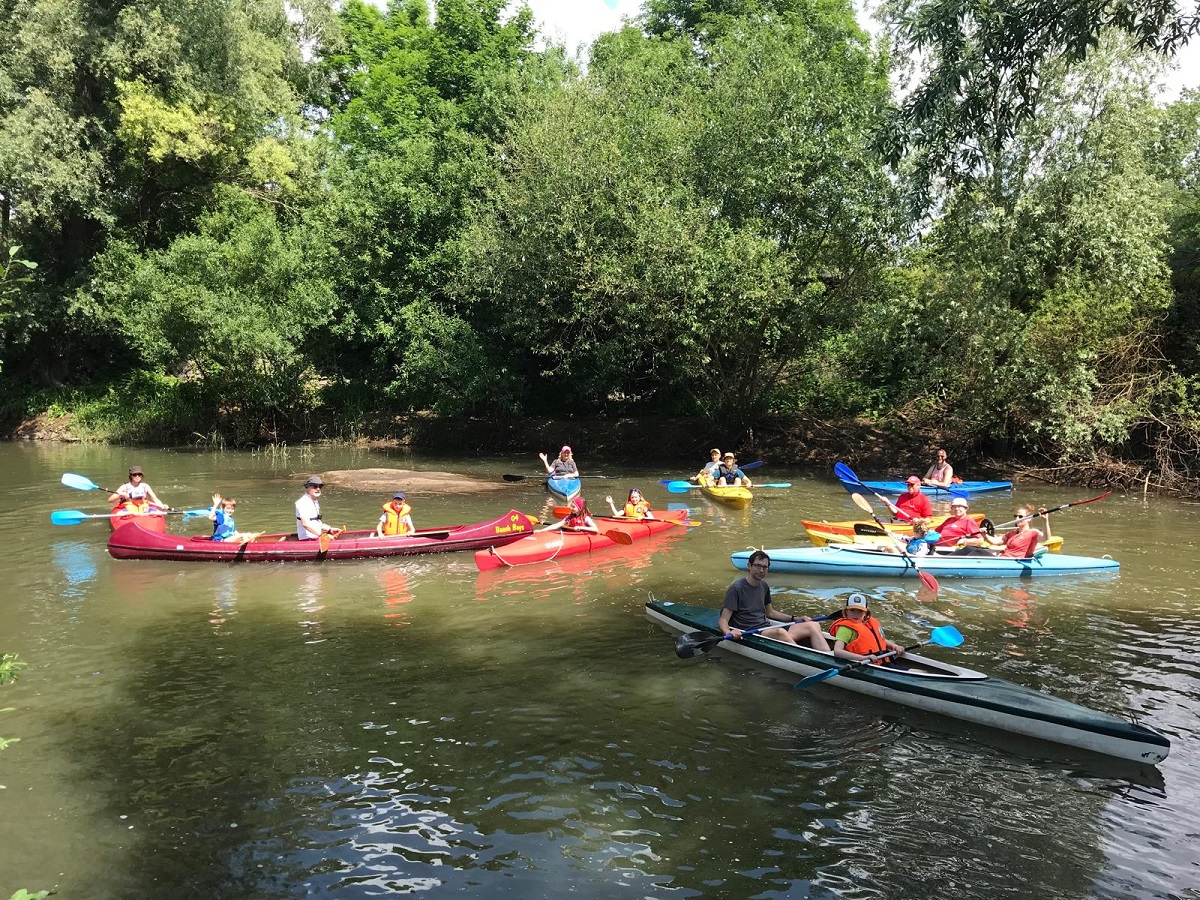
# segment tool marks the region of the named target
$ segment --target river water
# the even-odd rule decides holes
[[[11,511],[0,520],[7,588],[0,606],[0,652],[16,652],[28,665],[18,682],[0,690],[0,735],[21,739],[0,753],[0,894],[58,886],[61,897],[367,897],[428,891],[488,898],[1191,898],[1200,897],[1200,616],[1200,508],[1165,499],[1117,495],[1052,517],[1069,553],[1118,557],[1121,574],[1006,583],[942,579],[940,594],[917,593],[915,581],[862,584],[890,635],[908,644],[936,625],[954,623],[968,639],[960,648],[929,653],[1119,715],[1131,711],[1172,738],[1172,755],[1157,768],[1121,763],[889,706],[823,685],[807,693],[720,651],[690,662],[675,658],[672,638],[644,618],[647,596],[716,606],[733,577],[731,550],[805,544],[800,518],[850,519],[857,511],[831,477],[764,467],[759,480],[794,482],[792,489],[761,489],[750,509],[737,512],[654,484],[683,471],[619,467],[583,457],[584,472],[620,474],[587,483],[594,507],[639,485],[657,507],[688,501],[700,526],[641,547],[497,573],[477,573],[470,554],[310,564],[235,564],[114,561],[105,554],[106,523],[52,527],[52,509],[104,512],[104,495],[61,487],[66,470],[115,487],[135,462],[163,500],[177,507],[203,506],[214,489],[238,497],[241,529],[291,530],[293,502],[307,473],[382,466],[484,474],[539,471],[534,452],[524,459],[389,456],[347,448],[238,454],[58,445],[0,445],[0,485]],[[512,506],[540,516],[545,499],[534,479],[497,494],[409,497],[419,527],[483,520]],[[788,612],[825,612],[857,584],[772,574],[777,605]],[[369,528],[386,497],[334,487],[321,500],[327,521]],[[999,522],[1021,501],[1055,506],[1099,491],[1034,486],[976,504]],[[202,533],[208,521],[172,519],[172,531]]]

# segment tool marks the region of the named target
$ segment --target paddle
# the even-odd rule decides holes
[[[834,473],[840,480],[854,484],[873,494],[876,498],[890,510],[893,515],[911,523],[912,516],[898,508],[895,504],[862,483],[856,474],[845,463],[837,462],[834,467]],[[874,518],[874,512],[870,509],[868,503],[868,510]],[[861,496],[852,494],[852,497]]]
[[[794,685],[794,690],[802,690],[816,684],[833,678],[848,671],[867,665],[874,661],[896,656],[896,651],[889,651],[860,660],[855,661],[842,668],[831,668],[803,679]],[[908,652],[929,644],[952,648],[961,645],[965,640],[961,633],[953,626],[940,626],[932,630],[928,639],[905,647],[903,652]]]
[[[598,531],[599,534],[607,537],[615,543],[626,546],[632,544],[633,540],[631,536],[618,530]],[[566,507],[552,507],[552,513],[561,519],[573,513],[573,509]],[[558,522],[539,531],[562,530],[563,526]],[[587,532],[576,532],[579,533],[589,533]]]
[[[1104,493],[1092,498],[1082,500],[1064,504],[1045,510],[1046,515],[1073,507],[1098,501],[1103,499],[1110,495],[1112,491],[1107,491]],[[996,528],[1006,528],[1014,525],[1021,521],[1034,518],[1043,514],[1036,512],[1026,517],[1021,517],[994,527]]]
[[[934,576],[920,568],[915,557],[908,553],[905,543],[898,537],[888,532],[896,543],[902,556],[912,565],[923,585],[936,594],[939,590],[939,584]],[[860,494],[851,494],[853,502],[862,509],[870,514],[881,530],[887,531],[882,522],[875,514],[869,502]]]
[[[76,510],[56,510],[51,513],[50,521],[55,525],[77,525],[88,519],[103,519],[122,518],[131,515],[127,513],[113,514],[89,514]],[[155,516],[175,514],[180,514],[187,518],[192,517],[207,516],[208,509],[199,509],[183,510],[170,509],[166,510],[158,510],[143,514]]]
[[[103,488],[84,476],[73,473],[64,473],[61,478],[61,483],[66,486],[74,489],[84,491],[101,490],[111,494],[116,492],[107,488]]]
[[[683,484],[687,484],[694,488],[698,485],[693,485],[686,481],[680,481],[668,478],[658,482],[665,487],[669,487],[672,485]],[[753,462],[749,462],[739,467],[744,473],[746,469],[754,469],[761,468],[765,463],[761,460],[756,460]],[[769,487],[769,485],[755,485],[758,487]]]
[[[502,475],[503,480],[510,482],[519,482],[530,479],[536,479],[543,480],[553,476],[546,474],[534,474],[532,475],[507,473]],[[569,475],[558,477],[567,478],[575,477],[582,478],[592,478],[607,479],[614,476],[596,475]]]
[[[733,639],[733,635],[712,634],[708,632],[698,631],[683,634],[676,640],[675,651],[677,656],[682,659],[694,658],[708,652],[723,641]],[[742,636],[760,633],[767,630],[781,627],[785,628],[796,623],[784,621],[773,621],[772,623],[761,627],[742,631]],[[812,617],[811,621],[821,621],[837,617],[841,613],[840,609],[833,612]]]

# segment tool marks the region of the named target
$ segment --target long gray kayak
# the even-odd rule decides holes
[[[1155,764],[1165,759],[1170,751],[1170,740],[1152,728],[1053,697],[1029,688],[975,671],[910,653],[903,656],[903,668],[871,665],[849,669],[825,684],[977,724],[1127,760]],[[834,668],[845,669],[849,663],[834,658],[832,654],[753,635],[740,641],[722,640],[717,647],[801,678]],[[718,621],[720,610],[680,603],[652,600],[646,604],[647,617],[668,630],[680,633],[700,631],[719,635]]]
[[[1100,572],[1117,572],[1120,563],[1113,559],[1049,553],[1025,559],[996,556],[969,556],[950,553],[916,557],[905,556],[888,548],[841,544],[819,547],[768,549],[772,572],[830,575],[879,575],[915,577],[920,569],[941,577],[1035,577]],[[752,550],[731,553],[731,561],[735,567],[745,570]]]

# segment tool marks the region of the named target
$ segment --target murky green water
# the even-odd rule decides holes
[[[732,511],[686,496],[702,526],[620,556],[578,557],[501,573],[477,573],[470,554],[321,564],[146,563],[108,559],[104,522],[54,528],[47,519],[53,508],[104,512],[103,495],[70,491],[57,482],[69,470],[112,488],[138,462],[161,497],[177,507],[204,505],[214,488],[239,497],[239,527],[288,531],[303,475],[335,469],[389,466],[499,474],[537,471],[537,459],[392,458],[344,449],[271,456],[0,444],[0,485],[10,504],[0,528],[6,552],[0,647],[30,663],[18,684],[0,690],[0,734],[22,738],[0,756],[0,894],[59,885],[62,897],[364,897],[424,890],[482,897],[1135,898],[1200,896],[1197,816],[1200,691],[1198,509],[1166,500],[1118,496],[1053,517],[1070,553],[1116,555],[1121,575],[1014,583],[943,580],[940,595],[917,597],[914,583],[869,584],[876,611],[894,637],[915,640],[931,625],[953,622],[968,638],[952,660],[1118,714],[1131,709],[1173,739],[1172,756],[1156,769],[1106,762],[820,688],[807,694],[720,652],[690,663],[674,657],[673,638],[645,621],[646,596],[716,605],[733,576],[731,549],[801,545],[800,518],[849,518],[855,510],[833,480],[768,467],[769,481],[792,480],[792,490],[761,491],[749,511]],[[545,497],[535,481],[496,495],[410,497],[419,527],[482,520],[511,505],[539,514]],[[791,612],[823,611],[851,585],[772,575],[779,605]],[[321,502],[328,521],[368,527],[386,498],[333,488]],[[657,506],[681,500],[653,482],[681,471],[613,468],[615,482],[588,482],[593,498],[639,485]],[[1096,494],[1085,489],[1021,489],[1017,499],[1052,505]],[[976,503],[1007,519],[1013,498]],[[172,530],[200,534],[208,522],[172,520]],[[606,471],[578,447],[585,472]]]

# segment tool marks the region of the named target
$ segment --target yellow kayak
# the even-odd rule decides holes
[[[741,486],[718,486],[702,483],[699,488],[705,495],[716,501],[738,509],[743,509],[748,507],[753,497],[751,490]]]
[[[813,544],[817,546],[825,546],[829,544],[852,544],[870,546],[880,546],[895,547],[895,539],[889,536],[869,534],[847,534],[822,525],[826,523],[817,523],[805,521],[804,525],[806,533]],[[1041,544],[1050,552],[1061,552],[1064,538],[1054,535]],[[906,535],[897,532],[896,537],[903,539],[911,538],[911,527]]]

